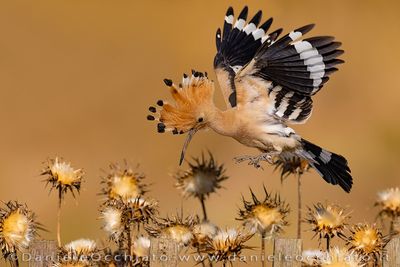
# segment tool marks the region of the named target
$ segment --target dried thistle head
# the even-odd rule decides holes
[[[48,176],[45,180],[47,184],[51,184],[51,189],[57,189],[62,197],[66,192],[70,191],[74,197],[74,190],[79,193],[83,179],[84,173],[82,169],[74,169],[69,162],[65,161],[61,158],[56,157],[55,159],[49,159],[46,164],[45,168],[42,171],[41,175]]]
[[[146,192],[146,186],[142,181],[145,177],[145,175],[141,173],[135,172],[129,165],[127,161],[124,161],[124,165],[117,164],[117,163],[109,165],[109,171],[106,177],[102,178],[102,182],[105,186],[102,190],[102,194],[106,196],[108,200],[120,200],[125,203],[142,195]]]
[[[126,218],[123,215],[123,210],[114,206],[106,206],[101,209],[101,217],[100,217],[103,221],[103,228],[108,234],[111,240],[117,241],[121,240],[121,238],[127,222],[125,222]]]
[[[175,242],[180,245],[187,246],[191,242],[193,238],[193,234],[192,232],[194,227],[199,223],[199,219],[197,215],[194,216],[192,215],[183,218],[183,216],[175,215],[175,216],[164,218],[159,219],[156,221],[154,226],[150,226],[144,227],[151,236],[159,238],[167,238],[171,239]]]
[[[219,230],[217,226],[208,221],[204,221],[199,224],[198,224],[193,227],[193,237],[192,246],[199,249],[205,245],[209,239],[211,239],[217,234],[218,230]]]
[[[275,170],[279,170],[280,172],[282,182],[285,178],[287,178],[290,174],[297,175],[301,175],[305,172],[309,170],[310,166],[308,162],[308,161],[296,156],[290,155],[287,156],[283,155],[275,159],[274,163],[275,167]]]
[[[157,207],[158,209],[158,202],[154,200],[141,198],[142,197],[137,197],[129,200],[128,207],[128,212],[130,212],[130,222],[139,223],[149,223],[149,221],[154,221],[156,216],[158,212]]]
[[[239,256],[242,250],[252,248],[244,244],[254,235],[239,229],[230,228],[232,229],[222,230],[218,231],[216,235],[211,239],[209,239],[205,247],[202,252],[206,253],[215,260],[225,263],[230,262],[235,256]]]
[[[307,217],[305,221],[310,224],[312,228],[311,230],[315,232],[315,235],[318,235],[319,239],[324,238],[333,238],[334,236],[343,237],[343,233],[346,228],[349,217],[349,213],[345,213],[344,209],[337,205],[324,205],[320,203],[317,203],[312,210],[309,206],[308,210]]]
[[[304,267],[320,267],[323,258],[326,257],[326,253],[320,250],[304,250],[302,253],[302,259],[301,266]]]
[[[377,260],[382,253],[384,248],[388,241],[388,237],[384,236],[380,230],[379,230],[375,224],[371,225],[367,223],[361,223],[355,225],[350,229],[351,235],[347,237],[347,244],[350,251],[353,251],[359,255],[372,257],[372,259]]]
[[[51,267],[89,267],[90,265],[82,263],[76,262],[67,262],[61,263],[63,262],[57,262],[59,263],[55,263],[51,264]]]
[[[209,151],[209,157],[205,158],[204,154],[202,154],[201,158],[194,158],[192,163],[188,161],[189,169],[185,171],[179,171],[173,175],[177,181],[175,185],[178,189],[182,190],[183,195],[187,197],[191,196],[203,199],[210,194],[221,188],[220,183],[229,178],[223,174],[226,172],[223,165],[218,165],[213,156]]]
[[[4,204],[6,206],[0,209],[0,247],[4,258],[7,259],[10,255],[14,254],[18,251],[28,248],[33,239],[37,236],[37,230],[42,229],[39,223],[36,222],[36,218],[34,213],[28,209],[28,207],[15,201],[10,201]]]
[[[391,188],[378,192],[378,195],[376,200],[375,205],[380,207],[379,217],[380,216],[385,216],[394,219],[398,217],[400,217],[400,188],[396,187],[397,188]]]
[[[71,242],[64,245],[64,250],[72,252],[78,255],[87,255],[96,251],[97,249],[97,245],[95,241],[88,239],[79,239],[77,240],[71,241]]]
[[[146,237],[140,236],[133,242],[133,253],[135,256],[140,261],[147,261],[150,255],[150,249],[151,243],[150,239]]]
[[[97,258],[100,252],[95,241],[88,239],[78,239],[66,244],[60,249],[59,256],[60,262],[58,263],[62,266],[91,266],[92,259]]]
[[[326,257],[322,257],[321,260],[321,266],[324,267],[362,267],[366,265],[362,262],[362,261],[361,257],[353,252],[349,252],[347,249],[343,248],[333,247],[330,251]]]
[[[243,196],[243,203],[244,209],[239,209],[239,216],[238,220],[243,221],[245,226],[250,228],[253,233],[257,231],[264,237],[271,237],[281,232],[284,226],[288,225],[287,216],[290,210],[289,205],[282,201],[279,194],[276,194],[273,196],[267,192],[266,188],[264,187],[265,196],[263,201],[259,201],[251,189],[250,190],[252,198],[252,201],[246,201]]]

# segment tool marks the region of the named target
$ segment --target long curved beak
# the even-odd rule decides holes
[[[191,129],[188,133],[188,134],[185,141],[184,145],[182,149],[181,154],[179,165],[182,165],[183,161],[185,157],[185,155],[187,148],[193,137],[197,131],[197,129]]]

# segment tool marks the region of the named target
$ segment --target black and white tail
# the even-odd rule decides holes
[[[304,155],[303,156],[309,159],[309,163],[321,176],[325,181],[331,184],[336,185],[338,184],[345,191],[349,193],[352,187],[353,181],[351,174],[351,171],[349,167],[346,159],[342,156],[328,151],[322,148],[303,139],[302,138],[303,151]]]

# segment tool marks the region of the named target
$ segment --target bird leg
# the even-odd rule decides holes
[[[236,162],[237,163],[241,163],[245,161],[248,161],[248,165],[253,165],[256,169],[261,168],[261,164],[260,163],[261,161],[265,161],[271,164],[273,164],[274,160],[273,159],[278,153],[274,151],[274,152],[263,153],[259,155],[255,156],[251,156],[247,155],[235,157],[234,159]]]

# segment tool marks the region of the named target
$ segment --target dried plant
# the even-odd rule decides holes
[[[400,218],[400,188],[396,187],[397,188],[391,188],[378,192],[376,201],[374,206],[379,206],[380,210],[378,215],[381,219],[388,218],[390,219],[390,227],[389,234],[392,235],[396,234],[395,224],[398,218]]]
[[[88,239],[77,239],[66,244],[60,248],[59,253],[59,261],[56,266],[97,266],[99,259],[99,255],[101,258],[101,251],[98,247],[95,241]]]
[[[140,236],[133,243],[133,254],[135,257],[135,266],[149,266],[150,250],[151,243],[150,239],[146,237]]]
[[[384,248],[388,241],[388,237],[383,235],[381,231],[377,227],[374,223],[371,225],[367,223],[361,223],[355,225],[350,229],[351,235],[347,237],[347,243],[349,250],[363,257],[363,259],[370,258],[370,262],[371,261],[376,263],[382,254]]]
[[[195,226],[199,223],[199,219],[197,215],[190,215],[184,218],[183,219],[183,215],[175,215],[170,217],[164,218],[159,218],[153,226],[149,226],[145,227],[146,230],[151,236],[159,238],[167,238],[171,239],[175,242],[180,246],[186,246],[190,244],[193,238],[193,230]]]
[[[193,235],[192,246],[200,250],[205,246],[208,240],[213,238],[217,233],[219,229],[218,228],[217,226],[210,222],[206,221],[193,226],[193,232],[192,230]]]
[[[275,160],[274,159],[275,170],[279,170],[280,172],[281,179],[282,181],[290,175],[297,175],[295,176],[301,175],[308,171],[310,167],[307,160],[294,156],[290,156],[288,157],[280,157]]]
[[[239,210],[239,220],[243,221],[244,226],[250,229],[252,233],[258,232],[261,236],[261,258],[265,257],[265,238],[271,238],[281,232],[284,226],[288,225],[287,216],[290,210],[289,205],[282,201],[279,194],[272,195],[268,193],[265,187],[263,187],[265,195],[264,200],[259,201],[251,189],[250,190],[252,201],[246,201],[243,196],[243,203],[244,209]]]
[[[173,175],[173,176],[177,181],[175,185],[178,189],[182,190],[184,197],[194,197],[200,200],[203,212],[203,216],[204,220],[208,220],[207,215],[205,203],[205,199],[212,193],[216,192],[216,190],[221,188],[220,183],[228,178],[225,174],[225,170],[223,165],[219,165],[214,159],[213,155],[209,151],[209,157],[205,158],[204,154],[202,154],[201,158],[194,158],[192,162],[188,162],[189,169],[185,171],[180,170]]]
[[[202,252],[206,253],[215,261],[222,262],[224,266],[228,263],[233,263],[231,262],[235,257],[239,256],[244,249],[250,249],[252,248],[244,244],[254,235],[252,234],[240,229],[235,229],[231,228],[226,230],[221,230],[211,239],[209,239],[205,247]]]
[[[323,258],[326,257],[326,253],[320,250],[304,250],[302,253],[302,259],[301,266],[304,267],[320,267]]]
[[[284,154],[274,160],[273,164],[275,165],[275,170],[280,170],[281,182],[282,182],[291,174],[297,177],[297,199],[298,197],[297,206],[297,238],[301,240],[301,232],[302,232],[301,228],[302,212],[303,208],[302,205],[301,182],[301,178],[304,173],[310,169],[310,166],[307,160],[301,158],[296,156],[291,156],[289,155],[285,156]]]
[[[337,205],[325,205],[318,203],[312,208],[308,207],[308,212],[307,217],[305,221],[311,225],[311,229],[318,237],[320,241],[323,238],[325,238],[327,242],[327,249],[329,252],[330,246],[330,239],[336,236],[342,238],[344,237],[343,233],[346,228],[349,217],[349,213],[345,213],[344,209]]]
[[[343,248],[333,247],[327,256],[321,258],[321,266],[324,267],[362,267],[366,265],[362,262],[362,258],[358,255],[353,252],[349,252],[347,249]]]
[[[47,162],[45,167],[42,171],[41,175],[48,176],[45,180],[46,184],[50,184],[51,186],[50,191],[55,188],[58,192],[58,201],[57,224],[57,236],[58,246],[61,247],[61,208],[62,200],[67,192],[70,191],[74,198],[75,196],[74,190],[79,193],[81,185],[83,178],[83,173],[82,169],[74,169],[70,163],[64,161],[60,158],[56,157],[55,159],[49,159]]]
[[[106,206],[101,209],[101,217],[100,217],[103,221],[103,228],[108,234],[110,239],[115,241],[118,242],[120,241],[124,231],[125,227],[128,223],[123,220],[126,219],[123,215],[123,211],[121,209],[111,206]]]
[[[0,246],[3,257],[7,260],[14,266],[19,266],[17,253],[27,248],[37,235],[37,231],[43,229],[40,224],[36,221],[36,217],[34,213],[28,209],[28,207],[15,201],[10,201],[4,204],[6,205],[0,209]]]
[[[138,197],[124,201],[121,199],[112,199],[105,202],[101,208],[101,217],[104,222],[103,229],[107,231],[109,238],[118,244],[119,250],[124,251],[124,250],[128,251],[129,255],[133,256],[133,234],[135,226],[139,235],[141,224],[145,225],[156,220],[155,217],[158,212],[157,208],[159,204],[153,200],[146,200],[138,196]]]
[[[122,166],[116,163],[109,165],[109,170],[106,176],[102,178],[102,183],[104,186],[102,189],[102,194],[106,196],[107,200],[120,200],[126,204],[130,202],[140,196],[146,193],[147,185],[142,182],[145,177],[144,173],[139,173],[135,171],[130,166],[126,160]]]

